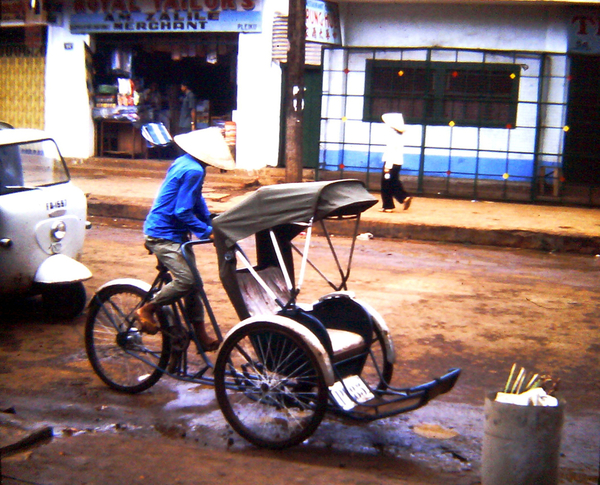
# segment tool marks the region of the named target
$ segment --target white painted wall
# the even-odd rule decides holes
[[[45,81],[45,129],[57,142],[63,156],[69,158],[86,158],[94,155],[94,134],[86,80],[85,57],[85,42],[89,42],[88,36],[80,35],[72,35],[67,28],[49,25],[48,30],[48,39]],[[66,49],[65,44],[73,45],[71,49]]]
[[[351,3],[346,6],[344,20],[345,46],[439,47],[459,47],[464,48],[566,52],[567,44],[567,33],[563,10],[556,6],[500,5],[460,5],[438,4],[373,4]]]
[[[235,117],[237,128],[236,162],[238,168],[250,170],[277,165],[279,146],[282,71],[278,63],[272,61],[271,55],[272,47],[272,30],[274,13],[278,6],[276,0],[265,0],[263,4],[263,18],[262,33],[240,34],[239,39],[237,91],[237,110]]]

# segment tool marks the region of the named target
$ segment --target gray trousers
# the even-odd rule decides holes
[[[152,301],[156,304],[162,306],[171,304],[183,297],[186,308],[192,322],[199,323],[204,322],[204,309],[199,294],[194,289],[194,278],[190,268],[183,257],[180,243],[146,236],[145,246],[157,257],[159,261],[167,267],[173,278],[171,282],[163,287],[155,296]],[[195,266],[195,257],[191,252],[192,262]]]

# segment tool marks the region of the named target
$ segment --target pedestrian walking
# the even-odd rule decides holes
[[[386,148],[381,159],[384,163],[381,180],[381,194],[383,206],[381,212],[391,212],[395,209],[394,198],[402,205],[405,211],[411,206],[412,198],[409,193],[405,191],[404,187],[400,179],[400,173],[404,159],[404,144],[403,135],[405,131],[405,125],[402,113],[387,113],[382,115],[382,120],[389,128],[389,133]]]

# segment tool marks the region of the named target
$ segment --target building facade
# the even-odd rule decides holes
[[[387,129],[381,122],[381,114],[390,111],[402,112],[407,123],[405,163],[402,173],[412,191],[423,194],[511,200],[541,200],[597,203],[600,180],[599,110],[598,70],[600,66],[598,7],[550,2],[529,2],[395,3],[345,3],[341,15],[344,29],[343,46],[324,48],[320,154],[319,166],[324,172],[321,177],[360,176],[372,187],[378,186]]]
[[[415,193],[518,200],[567,200],[575,192],[595,201],[600,180],[600,89],[600,9],[594,2],[372,1],[327,3],[310,0],[307,4],[307,53],[305,111],[305,166],[317,169],[318,177],[361,177],[376,187],[386,135],[380,114],[389,111],[402,111],[408,124],[404,175]],[[66,157],[85,158],[105,152],[126,156],[144,156],[143,142],[103,120],[116,112],[123,125],[139,119],[130,99],[119,84],[116,103],[109,99],[120,79],[130,79],[131,91],[148,91],[154,83],[161,91],[162,105],[150,114],[176,129],[178,88],[182,80],[191,81],[199,103],[199,123],[235,122],[237,166],[248,170],[283,164],[282,89],[285,65],[285,20],[287,0],[108,0],[53,0],[44,4],[33,24],[44,26],[42,45],[31,72],[36,95],[23,97],[6,52],[0,53],[0,81],[6,93],[0,98],[0,119],[44,127],[58,139]],[[13,101],[19,93],[19,106],[31,102],[44,119],[19,117]],[[18,14],[2,12],[2,32],[19,25]],[[31,11],[22,14],[23,26],[32,26]],[[126,134],[114,135],[117,128]]]

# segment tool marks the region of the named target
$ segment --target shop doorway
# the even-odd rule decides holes
[[[600,185],[600,56],[571,55],[571,69],[567,113],[567,125],[569,129],[566,134],[565,143],[563,173],[567,183],[586,185]]]
[[[174,136],[178,133],[179,111],[182,96],[181,83],[187,83],[195,95],[197,102],[196,127],[220,126],[231,119],[237,103],[237,66],[238,34],[218,33],[207,34],[192,34],[99,34],[94,37],[94,88],[103,107],[100,117],[109,116],[123,104],[131,104],[131,100],[125,101],[118,97],[111,97],[111,87],[115,87],[124,79],[130,80],[135,89],[139,104],[140,123],[152,121],[161,121]],[[112,112],[109,107],[117,105]]]

